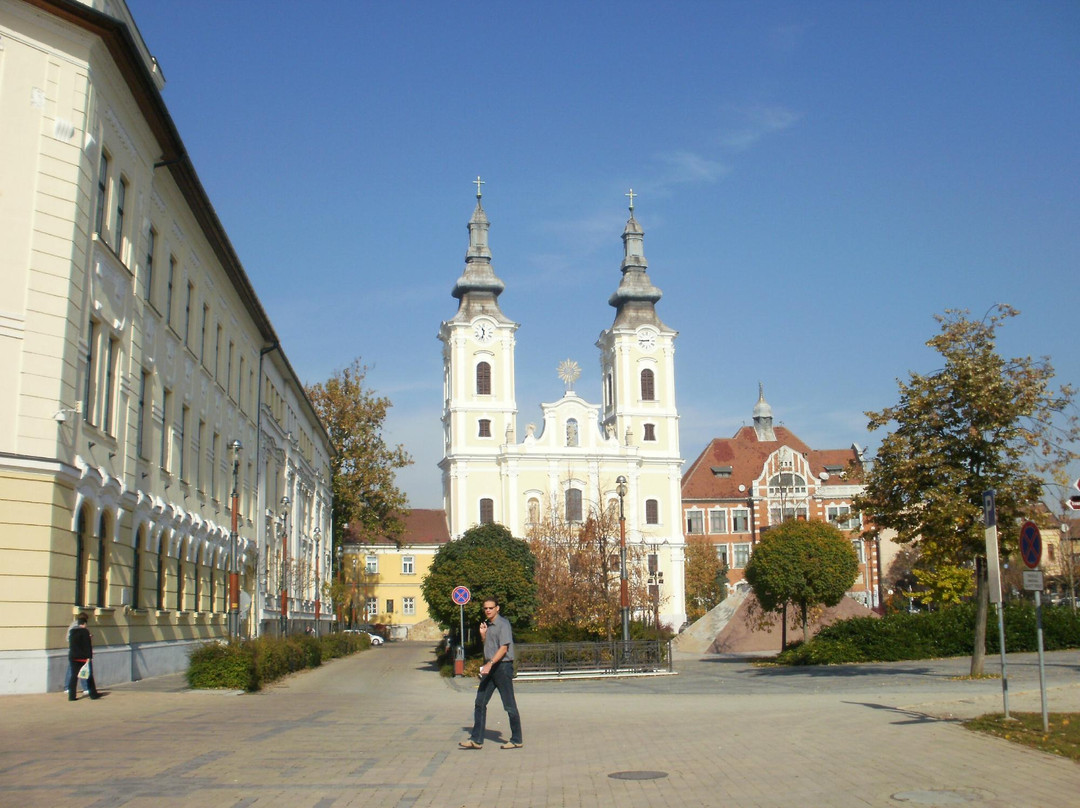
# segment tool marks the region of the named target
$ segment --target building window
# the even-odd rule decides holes
[[[98,193],[97,206],[95,216],[95,233],[102,238],[104,228],[105,210],[109,161],[108,154],[102,149],[99,167],[98,186]]]
[[[146,449],[145,440],[147,409],[146,409],[148,390],[148,374],[145,370],[140,372],[140,378],[137,407],[136,434],[136,451],[139,458],[146,459]]]
[[[403,614],[409,616],[416,614],[415,597],[406,596],[402,598],[403,604]]]
[[[491,437],[491,423],[490,419],[479,419],[478,424],[478,437],[489,438]]]
[[[137,532],[133,549],[132,572],[132,585],[130,603],[131,610],[137,610],[141,608],[141,576],[143,559],[142,554],[143,543],[145,542],[146,528],[140,528]]]
[[[115,244],[114,249],[117,255],[123,260],[122,250],[123,244],[125,205],[128,183],[122,176],[118,181],[116,196],[115,221]]]
[[[367,554],[365,558],[365,574],[371,575],[378,574],[378,559],[377,555],[371,554]]]
[[[155,229],[151,227],[148,232],[147,241],[146,256],[144,264],[143,283],[143,289],[144,297],[147,302],[152,302],[153,286],[153,274],[154,258],[157,234]]]
[[[222,338],[222,326],[219,324],[216,329],[215,351],[214,362],[214,379],[218,380],[220,376],[220,350]]]
[[[577,447],[579,444],[579,427],[576,419],[571,418],[566,421],[566,446],[571,447]]]
[[[220,433],[215,432],[212,436],[212,440],[208,460],[210,464],[210,494],[212,500],[218,500],[218,459],[220,456]]]
[[[605,403],[609,408],[614,405],[613,384],[613,376],[611,372],[608,372],[606,376],[605,393],[606,399]]]
[[[476,395],[491,395],[492,386],[491,381],[491,368],[488,362],[479,362],[476,367]]]
[[[103,607],[107,606],[107,582],[108,560],[107,554],[108,546],[107,536],[109,523],[106,515],[103,511],[99,520],[97,543],[97,582],[96,605]]]
[[[202,451],[205,444],[206,422],[200,419],[195,437],[195,444],[193,447],[193,454],[195,465],[195,487],[198,492],[203,492],[203,475],[202,471],[203,465]]]
[[[686,512],[686,530],[688,534],[704,534],[704,516],[702,510],[691,510]]]
[[[170,255],[167,283],[166,308],[166,324],[172,326],[173,301],[173,297],[176,267],[177,263],[175,257]]]
[[[415,574],[415,556],[407,555],[402,557],[402,567],[401,572],[405,575],[411,575]]]
[[[170,425],[172,421],[172,392],[167,388],[163,388],[162,397],[162,428],[160,446],[160,464],[162,469],[168,473],[170,464],[169,452],[170,442]]]
[[[642,370],[640,375],[641,399],[647,401],[655,400],[655,376],[653,370],[647,368]]]
[[[750,554],[750,543],[738,543],[734,545],[734,568],[739,569],[745,568],[748,562]]]
[[[865,563],[865,558],[863,542],[860,540],[852,540],[851,543],[859,564]]]
[[[768,488],[768,492],[770,496],[782,496],[796,494],[807,494],[806,480],[801,475],[785,472],[773,476],[769,481]]]
[[[847,505],[836,505],[827,507],[826,512],[827,521],[835,525],[841,530],[855,530],[861,528],[861,519],[858,513],[852,514],[851,507]]]
[[[92,318],[89,322],[89,330],[87,338],[87,346],[85,358],[86,374],[83,395],[83,418],[86,423],[93,424],[93,396],[95,388],[96,360],[95,344],[98,336],[97,325]]]
[[[386,614],[394,614],[394,599],[386,599]]]
[[[377,597],[368,597],[366,600],[366,607],[365,609],[368,619],[373,619],[377,614]]]
[[[76,533],[75,560],[76,564],[74,586],[74,605],[85,605],[85,590],[88,565],[88,549],[86,508],[79,512]]]
[[[645,503],[645,510],[646,524],[654,525],[659,524],[659,504],[657,499],[648,499]]]
[[[567,522],[581,522],[583,518],[582,515],[582,494],[581,490],[574,488],[566,489],[565,498],[565,517]]]
[[[110,335],[108,340],[104,371],[105,373],[102,429],[110,435],[114,435],[113,421],[115,374],[119,340]]]
[[[174,434],[175,448],[175,455],[177,459],[178,475],[182,481],[187,481],[186,452],[186,445],[187,425],[189,414],[189,408],[186,406],[182,406],[179,420]]]
[[[480,524],[490,524],[494,522],[493,503],[493,499],[489,498],[482,498],[479,504],[480,512],[480,516],[479,520]]]
[[[167,586],[167,554],[166,552],[170,535],[164,531],[159,540],[160,543],[157,561],[156,602],[156,609],[165,611]]]
[[[205,368],[206,353],[206,335],[209,318],[209,304],[204,304],[202,312],[202,316],[199,355],[200,361]]]
[[[709,510],[709,532],[713,534],[727,534],[727,512],[724,510]]]
[[[720,560],[723,566],[728,567],[728,546],[726,543],[716,545],[716,551],[718,559]]]
[[[644,435],[643,437],[645,441],[656,441],[655,429],[655,425],[651,423],[644,423]]]
[[[188,281],[186,292],[184,327],[184,341],[186,346],[190,348],[191,309],[194,293],[194,285]]]
[[[744,533],[749,532],[749,513],[748,509],[734,509],[732,512],[732,533]]]

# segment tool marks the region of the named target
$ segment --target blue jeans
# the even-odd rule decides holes
[[[487,705],[496,689],[499,691],[504,708],[508,716],[511,733],[510,742],[518,744],[522,743],[522,732],[520,719],[513,688],[513,661],[501,661],[495,665],[489,674],[480,680],[474,705],[474,725],[470,737],[474,743],[483,744],[485,736]]]

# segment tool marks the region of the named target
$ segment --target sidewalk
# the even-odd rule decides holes
[[[496,696],[489,708],[489,735],[483,751],[458,751],[471,719],[475,681],[442,679],[434,669],[431,645],[392,643],[290,678],[257,695],[185,690],[182,677],[172,676],[114,687],[103,700],[69,703],[61,693],[0,699],[0,805],[36,806],[229,806],[340,808],[347,806],[709,806],[831,808],[922,805],[1019,806],[1072,805],[1080,785],[1080,765],[965,730],[949,717],[1001,710],[1001,680],[962,680],[967,660],[811,669],[760,669],[740,659],[678,657],[677,676],[619,680],[519,683],[516,687],[524,724],[524,749],[501,751],[496,741],[507,738],[506,717]],[[1080,652],[1047,654],[1050,711],[1080,710]],[[1023,655],[1010,662],[1011,709],[1038,711],[1037,666]]]

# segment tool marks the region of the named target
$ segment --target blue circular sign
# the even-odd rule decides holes
[[[471,594],[469,589],[463,586],[457,586],[452,593],[452,599],[459,605],[464,605],[471,601]]]
[[[1020,528],[1020,551],[1023,562],[1028,568],[1033,569],[1037,568],[1041,560],[1042,550],[1040,531],[1035,523],[1026,520]]]

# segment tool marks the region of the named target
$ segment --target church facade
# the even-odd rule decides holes
[[[456,314],[441,325],[444,377],[442,489],[450,536],[456,538],[473,525],[495,522],[505,525],[517,537],[536,535],[547,524],[582,526],[591,518],[617,531],[620,503],[625,520],[626,541],[641,581],[648,583],[650,601],[631,604],[640,617],[648,615],[677,630],[685,620],[680,448],[674,360],[676,332],[660,319],[655,308],[662,292],[651,283],[643,250],[643,230],[631,212],[622,236],[624,248],[620,282],[608,302],[616,310],[613,322],[598,337],[602,385],[600,404],[589,402],[573,390],[580,370],[567,359],[558,370],[566,389],[560,399],[541,405],[542,419],[519,433],[515,381],[515,346],[519,324],[503,313],[498,299],[506,287],[494,272],[488,240],[489,222],[479,196],[471,219],[465,269],[451,293],[460,302]],[[626,478],[621,504],[617,480]]]

